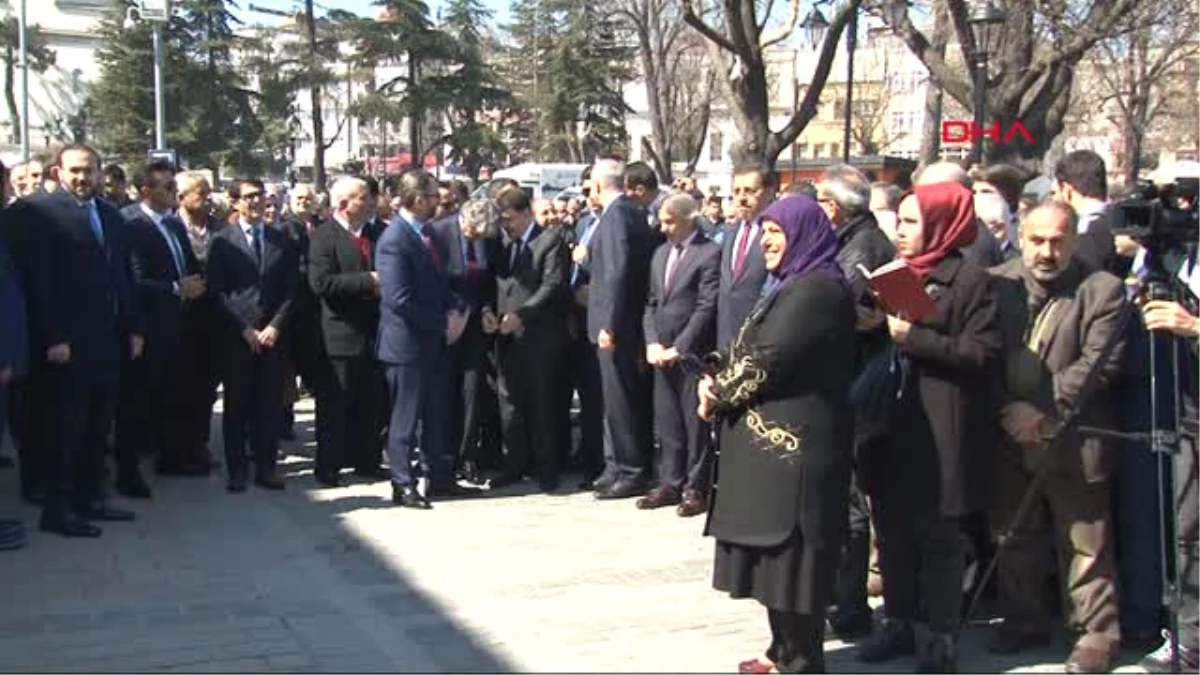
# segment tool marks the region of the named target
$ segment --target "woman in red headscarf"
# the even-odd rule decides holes
[[[960,249],[973,243],[978,231],[971,190],[959,184],[947,182],[917,187],[902,199],[898,210],[897,253],[922,280],[937,309],[932,315],[914,324],[894,315],[886,318],[902,364],[898,398],[888,420],[887,448],[864,460],[870,494],[876,500],[886,615],[882,626],[857,655],[864,662],[882,662],[917,650],[912,624],[921,604],[926,609],[932,638],[920,651],[918,673],[956,672],[956,638],[961,612],[964,557],[960,540],[960,519],[986,508],[993,411],[988,386],[1000,361],[1001,337],[996,300],[986,271],[964,259]]]

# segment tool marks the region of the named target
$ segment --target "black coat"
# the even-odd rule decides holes
[[[988,273],[955,253],[946,258],[931,272],[926,285],[938,308],[934,315],[912,327],[900,350],[909,365],[904,395],[891,416],[889,442],[877,455],[867,458],[870,490],[891,495],[908,508],[938,510],[947,517],[975,513],[989,506],[990,469],[997,436],[996,411],[992,385],[1001,374],[1002,338],[997,297]]]
[[[536,225],[531,225],[534,229],[524,249],[510,260],[520,241],[512,241],[505,246],[503,254],[496,256],[497,292],[496,312],[498,319],[508,313],[518,315],[524,327],[519,339],[536,344],[544,344],[548,347],[565,344],[567,336],[568,284],[569,257],[562,237],[557,232],[547,231]]]
[[[373,356],[375,339],[379,321],[379,297],[376,291],[377,285],[371,274],[373,267],[372,262],[364,257],[357,241],[339,222],[333,221],[312,230],[310,237],[306,282],[319,304],[321,334],[328,355],[338,357]]]
[[[656,252],[651,263],[650,291],[645,311],[644,326],[646,343],[676,348],[681,354],[705,355],[715,347],[716,310],[720,273],[719,269],[721,249],[698,230],[673,270],[671,288],[665,288],[665,269],[674,244],[670,242],[662,244]]]
[[[588,298],[588,337],[595,342],[601,330],[611,331],[618,342],[629,344],[642,342],[642,323],[648,287],[649,264],[654,250],[656,233],[647,225],[644,211],[622,194],[604,210],[588,245],[590,280]]]
[[[182,277],[199,273],[200,265],[193,251],[183,223],[174,217],[163,218],[163,226],[173,238],[182,258],[183,270],[178,270],[168,243],[156,225],[138,204],[133,204],[121,212],[129,224],[131,231],[131,266],[143,309],[148,341],[152,342],[159,339],[177,340],[181,323],[183,307],[178,285]]]
[[[723,241],[718,308],[717,331],[717,346],[724,350],[736,336],[738,331],[758,300],[767,276],[764,257],[760,243],[760,236],[756,236],[748,244],[743,274],[739,279],[734,278],[733,268],[736,252],[737,237],[741,222],[729,226]]]
[[[239,224],[226,226],[211,242],[207,266],[208,292],[212,294],[219,312],[227,323],[231,336],[240,339],[240,334],[247,328],[262,330],[270,324],[282,333],[288,329],[288,318],[300,284],[300,266],[295,243],[284,233],[269,226],[263,226],[263,261],[259,264]]]
[[[789,282],[755,308],[727,353],[728,366],[714,377],[722,418],[717,474],[719,479],[705,532],[724,542],[756,547],[772,547],[787,541],[799,526],[806,547],[838,547],[847,520],[846,507],[852,451],[852,413],[847,396],[854,369],[854,310],[850,290],[840,281],[818,272]]]

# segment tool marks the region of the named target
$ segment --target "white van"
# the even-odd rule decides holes
[[[579,185],[582,172],[587,168],[588,164],[577,164],[555,163],[547,164],[527,163],[494,172],[490,180],[482,184],[473,194],[472,198],[483,198],[492,184],[498,179],[513,179],[533,199],[552,198],[567,188]]]

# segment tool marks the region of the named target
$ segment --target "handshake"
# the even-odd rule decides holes
[[[498,319],[490,307],[485,307],[481,318],[482,328],[486,334],[492,334],[499,333],[503,335],[508,335],[516,333],[520,333],[523,329],[523,323],[518,315],[512,313],[506,314]]]

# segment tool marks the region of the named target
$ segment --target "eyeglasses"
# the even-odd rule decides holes
[[[240,196],[241,199],[245,201],[252,201],[261,200],[264,196],[264,194],[260,192],[256,192],[252,193],[242,193]]]

